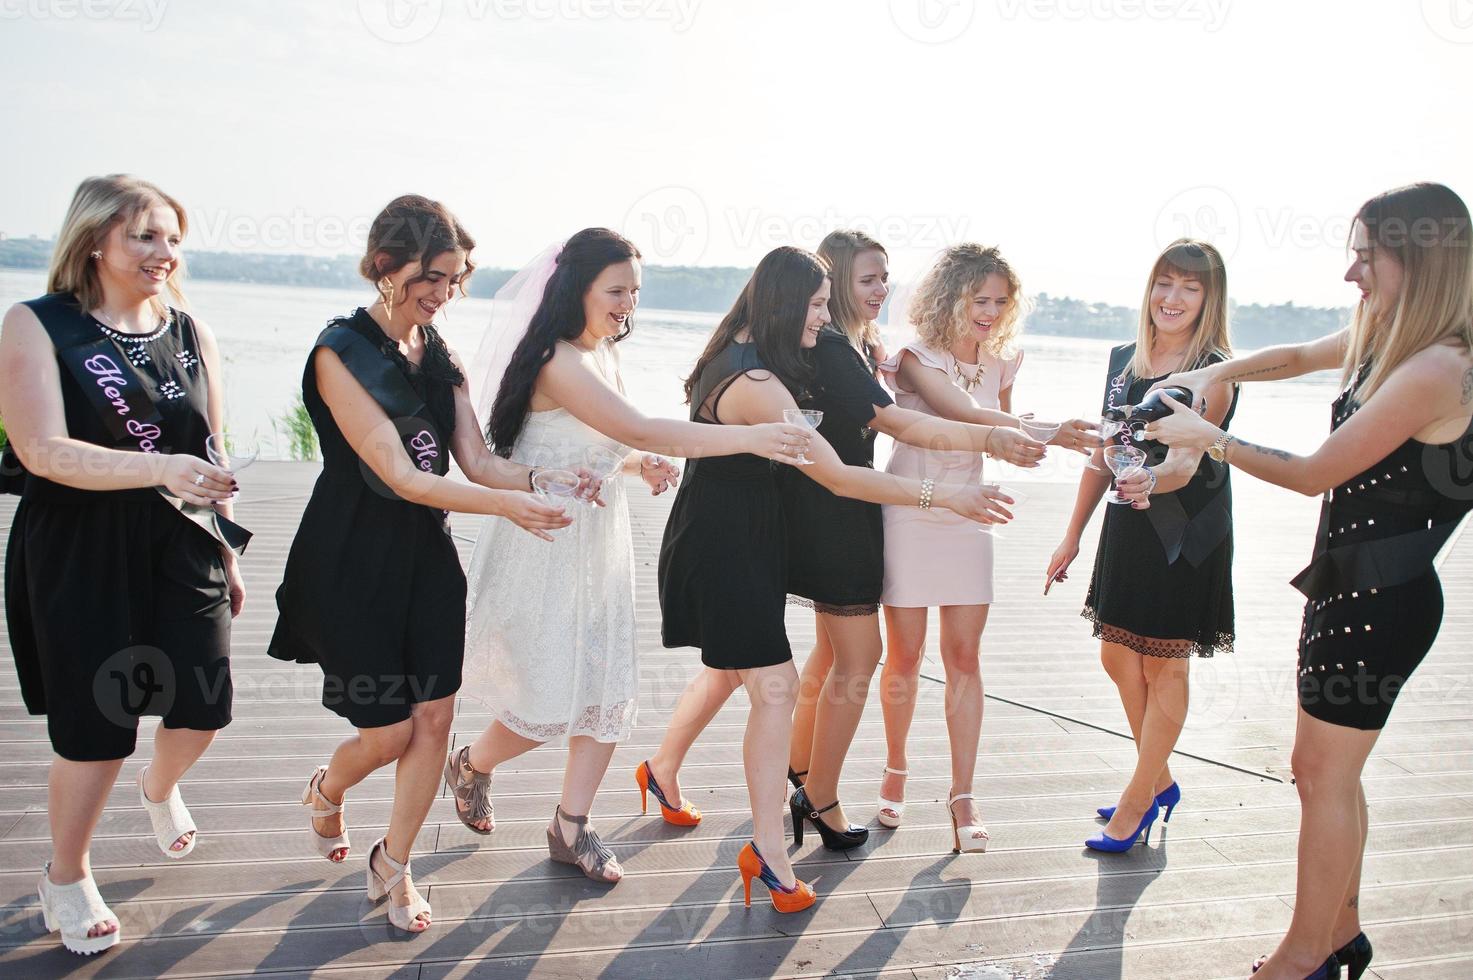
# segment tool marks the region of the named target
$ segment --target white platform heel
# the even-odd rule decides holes
[[[878,799],[879,808],[876,819],[882,826],[892,829],[898,828],[902,822],[905,805],[904,801],[891,801],[880,795]],[[908,770],[898,770],[887,766],[883,767],[885,773],[908,777]]]
[[[948,810],[954,833],[954,854],[967,853],[985,853],[990,839],[986,827],[980,824],[958,825],[953,805],[960,800],[975,800],[975,796],[969,792],[949,797]]]
[[[144,788],[147,766],[139,772],[138,783],[140,801],[150,820],[158,845],[165,856],[174,859],[184,858],[192,852],[198,840],[197,828],[182,800],[177,783],[164,801],[156,803],[149,799]],[[173,850],[173,844],[188,833],[190,837],[183,849]]]
[[[121,939],[121,924],[113,932],[97,936],[89,936],[88,932],[93,926],[106,921],[118,921],[117,917],[102,899],[94,880],[90,875],[77,882],[65,885],[54,884],[49,878],[50,862],[47,862],[38,886],[44,923],[48,931],[60,931],[62,943],[67,950],[80,955],[92,955],[117,945]]]

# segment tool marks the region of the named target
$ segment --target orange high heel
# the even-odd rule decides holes
[[[642,813],[647,814],[647,795],[652,792],[657,799],[664,821],[675,826],[692,827],[698,825],[702,819],[702,813],[688,802],[682,799],[680,807],[672,807],[651,773],[648,761],[644,761],[636,768],[635,779],[641,790]]]
[[[768,887],[770,900],[775,910],[781,913],[792,913],[807,909],[816,902],[816,894],[810,885],[796,878],[793,887],[785,887],[767,865],[753,843],[748,843],[739,854],[737,864],[744,888],[745,906],[751,908],[751,886],[753,878],[757,878]]]

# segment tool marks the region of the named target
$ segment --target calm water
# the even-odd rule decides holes
[[[193,312],[215,330],[225,362],[228,426],[237,433],[257,432],[263,444],[263,459],[278,455],[277,446],[284,444],[277,421],[300,391],[301,373],[309,346],[327,320],[372,300],[371,290],[351,291],[195,281],[188,288]],[[630,397],[645,414],[685,418],[681,385],[719,317],[713,314],[640,310],[635,333],[621,346],[623,377]],[[1026,361],[1014,388],[1014,410],[1050,419],[1098,414],[1111,341],[1025,335]],[[1294,381],[1248,386],[1241,398],[1233,430],[1249,440],[1299,452],[1311,450],[1328,434],[1329,404],[1336,394],[1336,375],[1324,374]],[[443,321],[443,334],[467,363],[473,357],[494,305],[487,299],[462,299],[451,305]],[[6,305],[42,294],[45,277],[28,271],[0,270],[0,300]],[[1003,474],[1006,479],[1076,480],[1082,457],[1056,451],[1037,472]],[[888,450],[883,436],[879,452],[882,461]]]

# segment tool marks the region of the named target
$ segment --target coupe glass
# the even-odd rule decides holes
[[[571,471],[551,469],[538,471],[533,477],[532,481],[534,492],[547,502],[561,508],[564,514],[569,513],[569,506],[576,497],[580,480],[579,476]],[[559,535],[565,528],[548,530],[548,534]]]
[[[226,432],[218,432],[209,434],[205,442],[206,456],[212,464],[235,473],[247,467],[257,459],[260,451],[259,441],[255,436],[243,437]],[[239,498],[239,490],[235,495]]]
[[[600,487],[619,473],[624,465],[624,456],[604,446],[593,445],[586,448],[584,455],[584,466],[589,475]],[[582,500],[586,506],[593,506],[593,491]]]
[[[982,486],[987,490],[1013,499],[1013,504],[1002,504],[1016,516],[1018,508],[1027,502],[1028,496],[1025,492],[1004,484],[983,482]],[[1001,540],[1009,536],[1001,528],[1005,525],[992,524],[980,526],[979,530],[983,533],[991,535],[994,539]]]
[[[1023,417],[1020,421],[1020,426],[1023,432],[1031,438],[1042,443],[1047,443],[1057,435],[1063,423],[1046,423]]]
[[[802,424],[816,430],[823,420],[823,412],[816,410],[794,409],[784,409],[784,422],[795,425]],[[800,452],[797,458],[797,464],[808,465],[814,461],[807,459],[805,453]]]
[[[1144,451],[1133,446],[1111,444],[1104,448],[1103,455],[1106,465],[1118,479],[1131,474],[1143,466],[1147,457]],[[1131,499],[1123,495],[1116,489],[1105,495],[1105,499],[1112,504],[1131,504]]]

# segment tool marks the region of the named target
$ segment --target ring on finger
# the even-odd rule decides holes
[[[195,479],[192,481],[195,486],[203,486],[205,479],[205,475],[202,473],[196,475]]]

